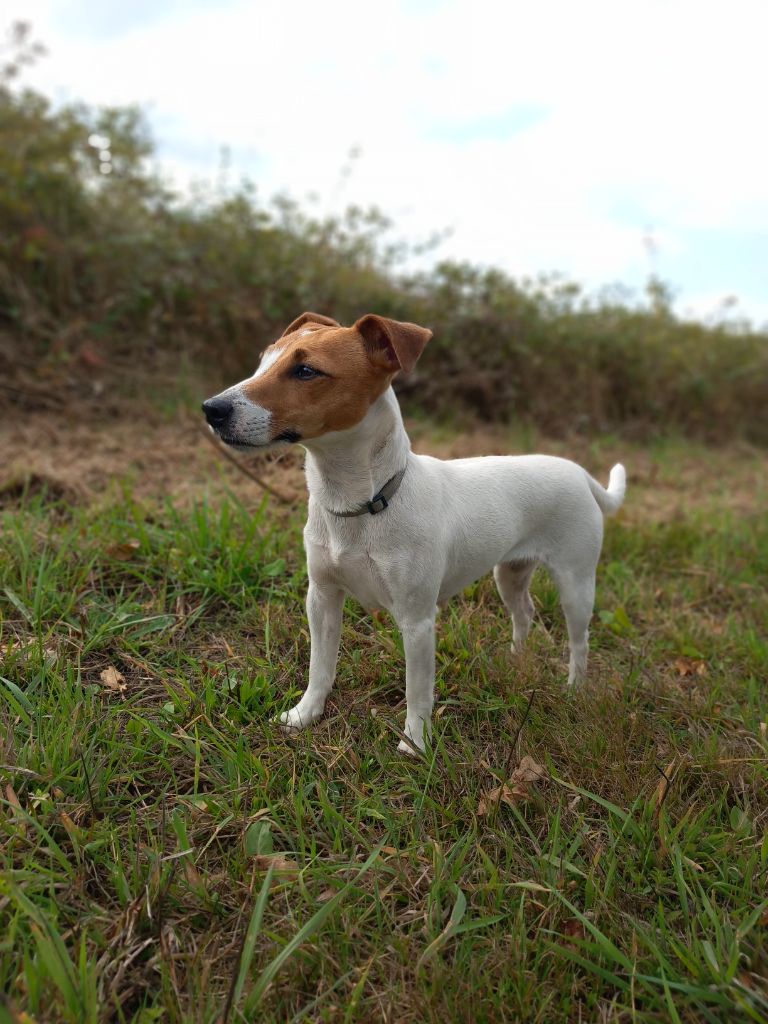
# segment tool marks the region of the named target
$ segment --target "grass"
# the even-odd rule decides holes
[[[564,628],[554,589],[543,574],[533,583],[538,615],[528,650],[515,662],[509,654],[510,629],[490,580],[482,580],[440,614],[436,731],[428,756],[417,761],[394,753],[404,715],[402,649],[391,621],[347,604],[338,685],[322,724],[292,739],[270,722],[297,699],[309,665],[299,513],[277,513],[265,503],[248,507],[230,493],[183,508],[134,498],[127,486],[84,506],[29,493],[2,513],[0,540],[0,987],[0,1020],[179,1022],[248,1021],[768,1021],[768,647],[765,643],[768,524],[763,514],[710,505],[665,518],[609,521],[599,577],[589,684],[567,695]],[[541,775],[508,802],[487,795],[511,778],[525,755]]]

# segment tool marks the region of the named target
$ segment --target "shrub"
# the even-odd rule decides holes
[[[611,430],[639,436],[673,430],[712,440],[740,437],[768,443],[768,336],[741,325],[706,326],[676,318],[663,285],[652,279],[643,308],[608,297],[590,298],[557,277],[519,283],[504,273],[447,261],[422,274],[397,271],[402,250],[388,242],[390,226],[379,211],[351,208],[340,218],[314,219],[287,198],[264,204],[251,184],[226,197],[203,187],[187,200],[174,195],[147,166],[153,147],[141,112],[134,107],[93,109],[77,104],[56,108],[34,91],[12,87],[18,68],[34,54],[26,32],[19,29],[14,60],[0,71],[0,346],[1,400],[29,402],[29,397],[100,375],[125,392],[141,388],[142,372],[154,378],[167,366],[172,381],[186,365],[200,381],[214,373],[222,384],[252,367],[260,350],[303,309],[316,309],[348,322],[368,311],[428,324],[436,333],[421,367],[398,385],[406,405],[439,415],[464,413],[490,420],[522,420],[551,433]],[[109,139],[111,174],[102,174],[99,148],[88,143],[93,136]]]

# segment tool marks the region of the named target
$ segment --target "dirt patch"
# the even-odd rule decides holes
[[[82,487],[74,480],[62,480],[57,476],[28,471],[18,471],[15,475],[12,471],[0,479],[0,508],[15,504],[32,496],[45,495],[53,501],[79,502],[86,496]]]
[[[142,415],[141,420],[120,419],[82,423],[50,413],[40,413],[0,425],[0,494],[19,495],[25,487],[50,486],[54,493],[75,500],[92,500],[116,482],[127,482],[138,498],[168,498],[185,502],[201,496],[206,490],[241,489],[252,495],[261,489],[226,459],[205,437],[201,423],[189,413],[166,421]],[[287,453],[279,462],[263,457],[237,457],[243,466],[278,487],[297,502],[303,499],[304,488],[299,449]]]
[[[208,438],[198,416],[187,412],[165,420],[142,409],[141,416],[82,421],[73,414],[46,411],[6,419],[0,426],[0,505],[14,503],[26,493],[44,490],[53,497],[75,502],[94,500],[117,482],[126,482],[138,498],[168,498],[182,504],[230,490],[246,501],[258,501],[263,493],[259,484],[239,470]],[[436,431],[419,421],[410,425],[415,450],[444,458],[537,451],[575,459],[604,483],[613,462],[624,461],[629,475],[629,498],[622,515],[629,520],[665,520],[690,514],[693,508],[726,507],[741,515],[756,512],[764,487],[764,454],[744,444],[712,449],[697,445],[660,446],[651,449],[621,441],[612,442],[578,437],[566,442],[522,437],[509,430],[476,428],[461,432]],[[236,462],[290,499],[287,506],[301,506],[306,502],[302,451],[297,445],[279,457],[234,455]]]

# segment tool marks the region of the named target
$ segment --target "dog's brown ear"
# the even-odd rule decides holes
[[[310,312],[304,312],[291,323],[284,331],[281,337],[285,337],[297,330],[306,323],[315,323],[327,326],[339,327],[340,325],[337,321],[318,313]]]
[[[427,343],[433,335],[431,330],[412,323],[396,321],[373,314],[369,314],[356,321],[354,327],[362,336],[369,357],[374,364],[392,374],[401,370],[407,372],[413,369]]]

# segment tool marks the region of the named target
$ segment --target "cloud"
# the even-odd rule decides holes
[[[49,46],[52,56],[31,73],[32,80],[61,98],[148,105],[164,161],[182,178],[215,173],[222,144],[231,147],[233,171],[253,174],[262,192],[317,193],[328,209],[353,201],[377,204],[395,217],[402,234],[415,239],[447,226],[454,232],[440,253],[505,267],[518,274],[559,269],[591,285],[619,279],[638,284],[651,268],[644,236],[653,227],[658,244],[655,268],[674,267],[684,299],[695,231],[768,231],[768,151],[761,133],[765,87],[763,43],[768,17],[764,0],[735,0],[728,6],[684,0],[651,0],[635,6],[600,0],[541,0],[536,5],[486,0],[400,2],[371,8],[358,2],[204,2],[137,5],[131,16],[74,21],[64,0],[38,0],[35,31]],[[362,152],[347,180],[339,176],[351,146]],[[722,264],[723,293],[741,291],[727,263]],[[744,305],[760,298],[745,280]]]

